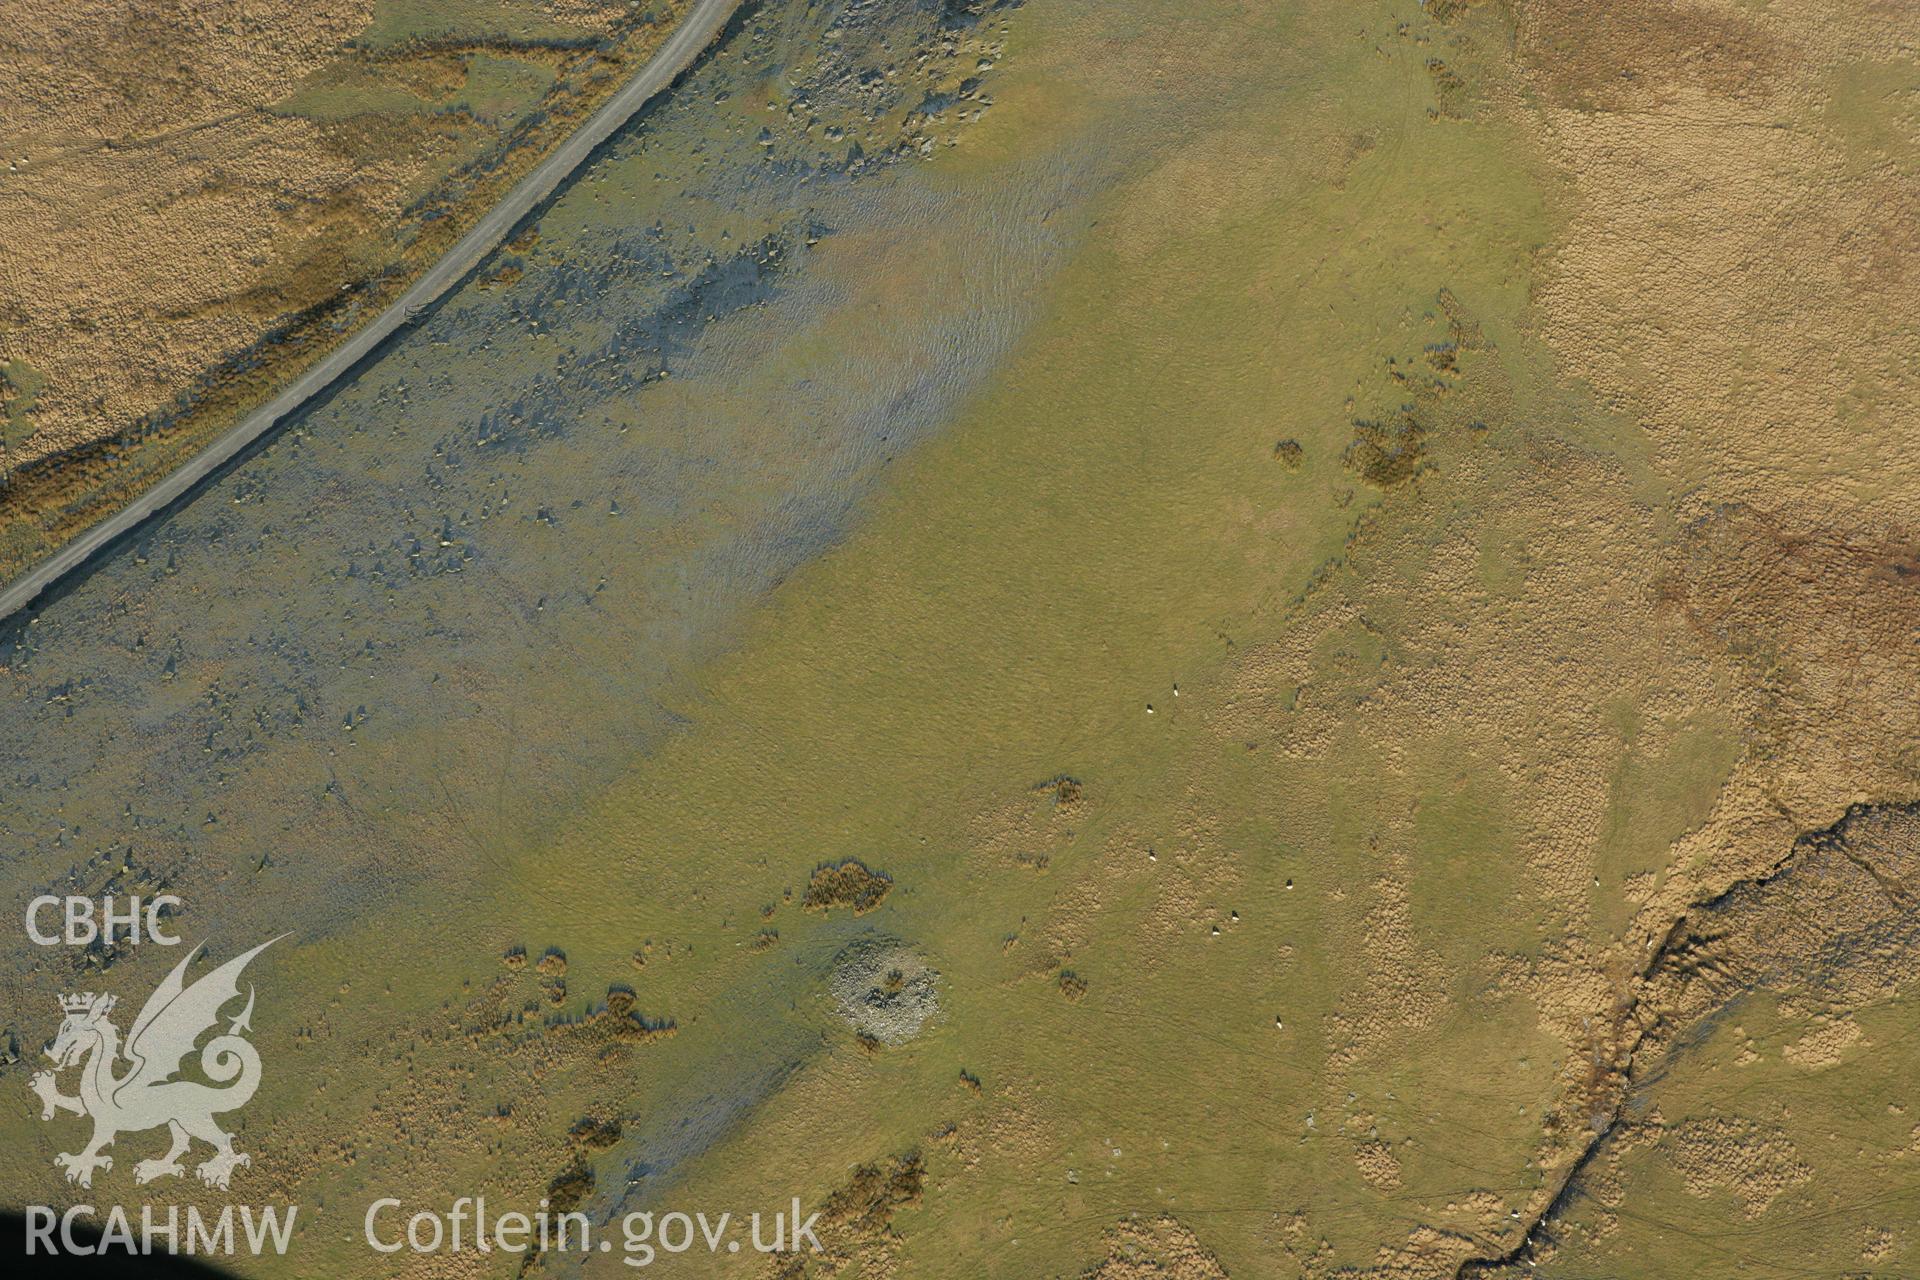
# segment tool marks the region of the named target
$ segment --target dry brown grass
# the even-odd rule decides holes
[[[1115,1227],[1107,1236],[1108,1257],[1084,1273],[1085,1280],[1226,1280],[1227,1272],[1216,1257],[1203,1246],[1190,1228],[1172,1217],[1164,1215],[1150,1221],[1129,1220]]]
[[[473,48],[422,42],[371,50],[352,44],[372,19],[368,0],[326,0],[294,10],[250,0],[83,0],[79,5],[10,6],[0,67],[0,292],[0,363],[29,370],[39,386],[0,467],[13,475],[0,516],[36,524],[38,545],[54,545],[149,484],[205,433],[197,425],[242,413],[392,294],[619,82],[618,65],[644,54],[670,27],[679,5],[658,3],[659,26],[633,25],[628,7],[585,0],[510,4],[579,35],[510,52],[556,73],[555,87],[528,109],[551,117],[523,136],[459,106]],[[286,106],[294,91],[319,87],[367,107],[305,116]],[[149,445],[136,465],[118,444],[154,424],[186,440],[180,451]],[[455,216],[423,224],[427,210],[452,210]],[[244,371],[239,362],[257,352],[265,364]],[[170,421],[190,402],[193,422]],[[599,48],[561,48],[597,36]]]
[[[825,911],[837,907],[850,907],[857,916],[871,910],[879,905],[892,887],[892,881],[886,874],[873,871],[857,860],[849,860],[841,863],[823,865],[814,869],[802,899],[802,905],[809,910]]]

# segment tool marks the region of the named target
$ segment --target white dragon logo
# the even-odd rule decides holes
[[[89,1188],[95,1169],[111,1170],[112,1158],[101,1153],[120,1134],[167,1126],[172,1145],[163,1157],[139,1161],[134,1168],[136,1184],[184,1173],[180,1160],[196,1137],[215,1148],[215,1153],[194,1170],[203,1183],[226,1190],[234,1168],[252,1163],[212,1117],[241,1108],[254,1094],[262,1077],[259,1054],[242,1033],[249,1031],[254,999],[250,985],[244,1010],[200,1050],[199,1065],[204,1075],[224,1088],[174,1077],[202,1034],[217,1023],[221,1008],[239,995],[238,978],[247,964],[278,937],[231,959],[187,986],[184,973],[205,944],[196,945],[159,985],[134,1019],[123,1053],[132,1066],[117,1076],[113,1066],[122,1054],[119,1031],[109,1019],[116,997],[83,993],[60,997],[65,1018],[47,1051],[56,1068],[35,1074],[28,1084],[43,1102],[42,1120],[51,1120],[59,1110],[92,1117],[95,1128],[84,1151],[55,1156],[68,1181]],[[55,1073],[82,1063],[77,1097],[60,1093]]]

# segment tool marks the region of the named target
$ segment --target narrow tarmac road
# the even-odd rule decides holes
[[[600,145],[681,74],[713,40],[743,0],[695,0],[685,17],[641,70],[581,126],[550,153],[441,258],[385,310],[287,386],[282,392],[217,438],[206,449],[118,512],[93,526],[0,591],[0,624],[26,608],[44,591],[89,561],[96,553],[162,511],[344,375],[367,354],[447,292],[503,240],[513,227],[552,193]]]

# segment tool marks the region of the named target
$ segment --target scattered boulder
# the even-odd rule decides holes
[[[909,947],[895,942],[868,940],[844,951],[828,984],[839,1014],[862,1039],[890,1047],[911,1040],[938,1010],[937,972]]]

